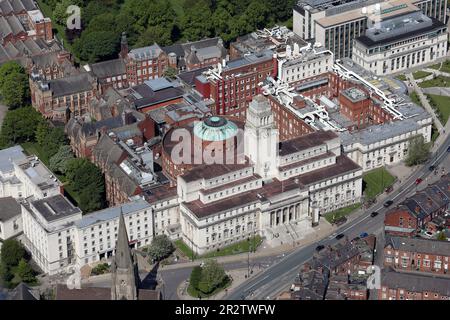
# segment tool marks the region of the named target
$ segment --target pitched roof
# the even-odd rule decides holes
[[[71,289],[67,288],[67,286],[62,284],[58,284],[56,290],[56,295],[55,300],[111,300],[111,289],[109,288],[92,287],[88,287],[80,289]]]
[[[446,241],[440,241],[436,240],[415,238],[403,237],[390,237],[390,244],[393,249],[408,252],[415,252],[419,253],[449,256],[450,254],[450,242]]]
[[[39,300],[39,299],[29,286],[22,282],[16,287],[12,291],[8,296],[8,300],[13,300],[30,301]]]
[[[124,217],[122,212],[119,217],[119,221],[118,232],[117,240],[115,248],[116,250],[114,258],[114,263],[116,268],[124,269],[128,269],[133,270],[133,258],[131,250],[129,246],[129,242]]]
[[[386,286],[393,289],[403,289],[412,292],[425,292],[438,293],[445,296],[450,296],[450,278],[443,278],[432,276],[424,276],[416,274],[409,274],[401,272],[396,272],[391,270],[387,270],[382,272],[381,283],[382,286]]]
[[[93,64],[91,66],[92,73],[97,77],[99,78],[103,78],[116,76],[123,75],[126,73],[126,67],[124,62],[123,59],[112,59],[114,60],[110,60]]]
[[[69,76],[69,77],[52,80],[49,81],[49,87],[53,93],[53,97],[61,97],[73,94],[88,91],[92,91],[93,87],[91,83],[92,79],[88,73],[80,73],[80,74]]]

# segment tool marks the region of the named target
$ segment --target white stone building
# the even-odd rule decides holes
[[[247,161],[242,164],[223,164],[203,165],[195,167],[187,173],[178,177],[177,186],[180,205],[180,220],[183,240],[196,252],[200,254],[257,235],[268,236],[274,228],[285,226],[307,220],[311,223],[318,223],[318,217],[313,215],[313,207],[319,207],[322,213],[353,204],[360,201],[362,189],[362,169],[347,157],[341,154],[339,137],[333,132],[320,131],[295,139],[278,143],[271,108],[266,98],[257,95],[248,108],[245,132],[245,140]],[[208,136],[217,136],[212,132],[204,132]],[[232,136],[234,133],[229,132],[223,136]],[[219,127],[213,130],[223,130]]]
[[[0,198],[0,242],[5,240],[16,236],[20,234],[22,230],[22,224],[21,209],[20,205],[16,200],[11,197],[7,197],[3,198]],[[1,249],[1,243],[0,246]]]
[[[334,63],[333,55],[331,51],[327,50],[320,46],[312,47],[311,44],[301,48],[295,43],[292,50],[289,45],[284,55],[279,57],[278,62],[278,79],[285,83],[292,84],[302,81],[309,78],[315,77],[321,74],[331,71]]]
[[[0,150],[0,197],[12,197],[16,199],[27,198],[32,196],[36,199],[39,199],[55,195],[60,194],[62,190],[62,185],[50,170],[35,156],[26,156],[21,146],[16,146],[11,148]]]
[[[118,223],[120,214],[124,214],[130,245],[137,248],[150,244],[153,234],[153,212],[151,207],[146,201],[139,198],[131,201],[118,207],[110,208],[82,216],[81,209],[74,207],[63,195],[58,195],[39,200],[30,200],[22,202],[22,210],[23,228],[25,237],[23,242],[32,255],[34,260],[45,273],[52,274],[73,271],[75,266],[80,267],[86,264],[95,263],[114,254],[114,249],[116,244]]]
[[[397,17],[381,22],[366,30],[365,35],[357,38],[354,41],[352,59],[365,69],[370,71],[377,75],[383,75],[393,73],[402,72],[414,67],[418,67],[432,62],[446,55],[448,38],[447,27],[444,23],[430,18],[419,11]]]

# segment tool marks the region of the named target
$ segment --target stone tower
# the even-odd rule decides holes
[[[116,245],[116,252],[111,266],[112,278],[111,296],[112,300],[137,300],[137,296],[139,285],[139,278],[137,266],[137,261],[129,246],[128,237],[124,218],[121,212],[119,219],[118,235]]]
[[[262,177],[268,179],[277,175],[278,137],[278,131],[275,124],[271,107],[266,97],[260,94],[254,97],[247,110],[244,140],[245,138],[245,153],[253,162],[255,166],[255,172],[259,174]]]

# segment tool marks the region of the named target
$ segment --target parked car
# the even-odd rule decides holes
[[[386,188],[385,191],[387,193],[389,193],[393,191],[393,186],[390,186]]]
[[[424,236],[428,237],[429,238],[433,237],[433,233],[429,231],[425,231],[427,232],[424,232]]]
[[[325,248],[325,246],[324,245],[321,245],[317,246],[315,250],[318,252],[319,252]]]
[[[450,146],[449,147],[448,145],[447,152],[450,152]]]
[[[387,208],[388,207],[392,205],[393,203],[393,201],[391,200],[386,201],[383,205],[383,206]]]
[[[423,180],[424,179],[418,178],[417,178],[415,182],[416,185],[420,184]]]
[[[360,238],[364,238],[368,236],[368,233],[366,232],[364,232],[360,234]]]
[[[436,167],[435,165],[431,165],[429,168],[429,171],[433,171],[437,168]]]
[[[343,238],[344,237],[346,236],[343,234],[339,234],[335,237],[335,239],[339,240]]]
[[[379,213],[375,211],[371,213],[371,217],[376,217]]]

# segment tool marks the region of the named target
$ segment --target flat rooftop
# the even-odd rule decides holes
[[[25,156],[24,149],[19,145],[13,147],[1,150],[0,151],[0,173],[5,173],[10,172],[14,170],[14,166],[13,163],[14,161],[18,161],[26,159],[26,154]]]
[[[46,198],[31,202],[32,206],[45,218],[47,222],[51,222],[71,216],[77,214],[81,214],[81,210],[73,205],[68,199],[61,195],[57,195],[52,197]]]
[[[349,88],[343,91],[342,92],[343,95],[353,102],[357,102],[368,98],[364,91],[360,90],[359,88],[353,87],[351,88]]]
[[[5,198],[0,198],[0,222],[5,222],[16,216],[19,216],[21,213],[21,207],[19,203],[14,199],[11,197],[7,197]]]
[[[125,215],[141,210],[147,209],[151,210],[151,205],[146,201],[142,199],[140,199],[115,207],[106,209],[89,214],[84,216],[80,221],[76,222],[76,226],[81,229],[88,227],[95,224],[116,219],[119,218],[121,213]]]
[[[19,160],[15,162],[19,167],[28,177],[32,182],[35,185],[41,190],[43,191],[51,189],[58,188],[61,184],[59,180],[56,177],[40,160],[36,160],[36,156],[30,156],[25,159]]]

